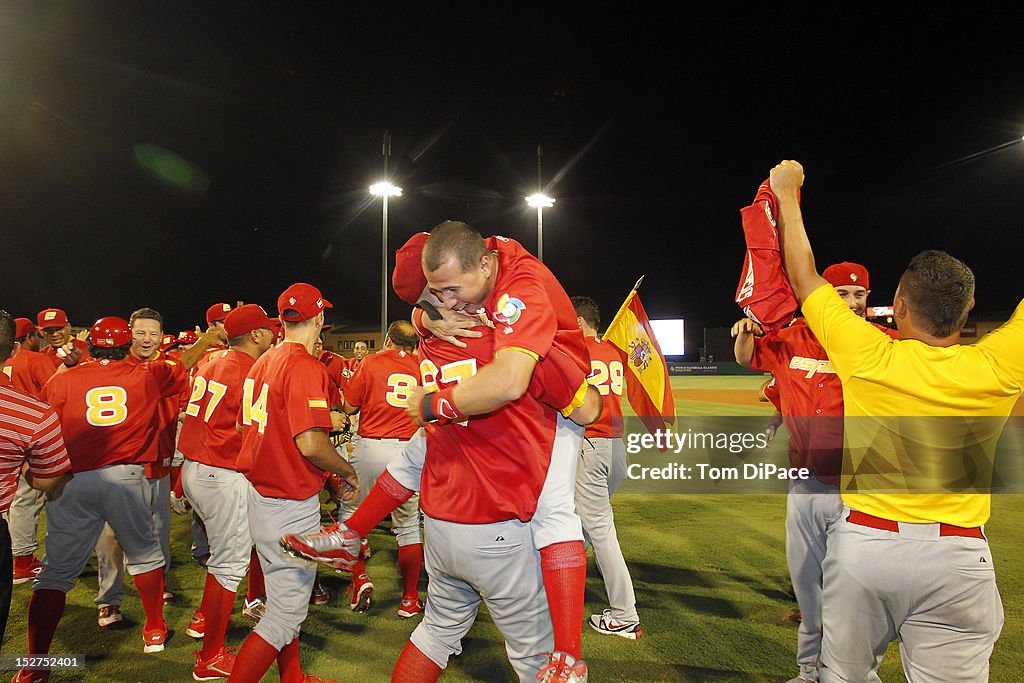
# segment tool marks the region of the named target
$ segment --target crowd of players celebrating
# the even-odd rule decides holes
[[[257,304],[210,306],[206,332],[165,336],[159,312],[141,307],[128,318],[101,317],[81,339],[71,337],[66,312],[49,307],[32,319],[0,319],[0,510],[9,511],[11,541],[0,538],[13,584],[34,582],[28,609],[28,651],[47,654],[63,613],[66,595],[95,550],[100,566],[99,626],[120,622],[118,590],[124,570],[133,577],[146,616],[141,632],[145,654],[164,650],[170,510],[187,502],[193,514],[193,557],[207,568],[206,588],[185,632],[202,642],[192,672],[194,680],[259,681],[275,662],[285,682],[322,681],[300,667],[299,634],[310,604],[323,602],[315,561],[352,573],[348,607],[360,613],[371,606],[375,587],[366,570],[368,532],[390,516],[403,586],[398,618],[422,617],[393,666],[393,682],[438,680],[484,603],[501,634],[514,676],[522,681],[581,683],[591,674],[581,651],[582,626],[632,640],[642,637],[633,586],[616,535],[610,499],[625,476],[621,399],[627,359],[599,338],[600,311],[593,299],[568,296],[553,274],[513,239],[482,236],[465,223],[448,221],[413,237],[398,251],[391,284],[414,313],[390,326],[381,351],[347,360],[323,349],[324,312],[332,306],[317,287],[299,281],[280,294],[275,319]],[[907,267],[893,301],[898,333],[865,322],[868,269],[845,261],[818,274],[799,208],[803,167],[789,160],[773,168],[755,203],[770,224],[746,231],[751,264],[742,289],[754,302],[734,328],[737,361],[775,376],[766,392],[790,431],[790,461],[813,475],[791,483],[787,507],[787,559],[802,617],[797,642],[798,681],[873,681],[889,641],[899,639],[906,678],[912,681],[983,681],[1004,619],[987,542],[988,492],[872,489],[870,474],[904,472],[919,451],[947,453],[950,428],[911,441],[884,420],[890,416],[989,416],[996,420],[970,426],[977,450],[991,456],[1006,417],[1024,388],[1024,317],[1022,313],[975,345],[959,345],[959,332],[973,303],[974,273],[948,253],[924,251]],[[592,545],[610,607],[584,620],[586,545]],[[249,576],[242,612],[258,622],[238,650],[224,643],[239,584]],[[45,502],[47,530],[42,564],[35,556],[35,524]],[[339,523],[321,527],[321,493],[338,503]],[[16,673],[13,682],[46,682],[50,670],[30,667]],[[12,583],[0,581],[3,625]],[[874,433],[859,441],[856,426],[871,423]],[[417,587],[426,566],[426,600]]]

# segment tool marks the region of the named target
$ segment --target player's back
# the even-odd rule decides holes
[[[602,411],[598,420],[586,427],[585,438],[621,438],[624,432],[622,406],[621,406],[624,377],[624,369],[621,352],[613,345],[602,341],[597,337],[587,337],[586,341],[591,360],[591,372],[588,378],[589,383],[597,388],[602,398]]]
[[[311,464],[299,451],[294,439],[301,433],[316,428],[330,430],[332,425],[329,414],[328,399],[330,380],[324,368],[301,344],[285,341],[262,355],[253,365],[244,381],[239,422],[242,426],[242,442],[237,467],[263,496],[304,500],[323,488],[323,472]]]
[[[115,464],[152,462],[156,457],[156,417],[159,399],[173,387],[170,373],[162,371],[154,373],[146,366],[118,360],[91,359],[54,375],[44,387],[44,397],[57,411],[61,421],[67,448],[75,473]],[[179,389],[184,386],[184,371],[180,375]]]
[[[528,394],[488,415],[474,417],[463,423],[427,426],[427,452],[421,490],[421,507],[425,514],[435,518],[458,523],[479,524],[516,519],[527,521],[532,518],[548,467],[555,434],[556,412]],[[445,388],[476,374],[478,369],[493,359],[493,332],[485,326],[475,328],[485,333],[481,338],[466,338],[467,348],[463,349],[433,337],[422,339],[420,347],[420,366],[423,386]]]
[[[229,349],[219,351],[197,365],[192,380],[192,388],[185,411],[178,443],[178,448],[186,458],[211,466],[235,470],[242,439],[236,427],[245,380],[256,359],[244,352]]]
[[[3,371],[11,380],[15,388],[38,398],[42,396],[42,388],[55,371],[54,365],[44,354],[27,349],[21,348],[16,355],[8,359],[3,366]]]
[[[362,437],[373,439],[396,438],[405,440],[411,438],[418,428],[405,413],[410,389],[420,385],[420,363],[418,357],[404,350],[388,349],[364,358],[348,383],[345,393],[345,402],[360,408],[358,433]]]

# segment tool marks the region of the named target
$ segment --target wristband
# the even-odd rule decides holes
[[[423,396],[420,405],[421,416],[425,422],[433,422],[443,418],[448,420],[457,421],[465,417],[456,407],[452,396],[454,387],[442,391],[429,393]]]

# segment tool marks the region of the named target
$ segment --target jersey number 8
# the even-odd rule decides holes
[[[127,393],[121,386],[104,386],[91,389],[86,394],[85,398],[87,409],[85,419],[91,426],[104,427],[114,426],[125,421],[128,415],[127,404]]]

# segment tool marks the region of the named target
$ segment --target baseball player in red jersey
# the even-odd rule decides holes
[[[613,512],[610,500],[626,476],[626,453],[623,438],[624,428],[621,404],[624,378],[622,352],[610,343],[602,342],[597,335],[601,311],[593,298],[577,296],[571,298],[580,328],[584,333],[591,359],[590,383],[596,387],[602,396],[603,408],[600,419],[586,426],[576,482],[576,510],[582,521],[585,536],[594,548],[595,560],[603,578],[610,607],[600,614],[590,615],[589,624],[598,632],[633,639],[642,637],[633,584],[618,541]]]
[[[817,682],[822,636],[822,571],[828,531],[842,513],[843,505],[838,486],[843,454],[843,421],[844,409],[842,384],[823,348],[802,317],[773,335],[761,336],[761,329],[751,320],[745,317],[733,326],[736,361],[745,367],[774,374],[774,388],[766,393],[770,401],[777,393],[781,415],[790,437],[789,457],[792,467],[806,467],[813,475],[810,479],[790,479],[786,521],[786,553],[791,579],[801,616],[798,632],[797,663],[801,671],[789,683]],[[827,267],[823,274],[846,304],[860,317],[865,317],[870,286],[868,270],[860,264],[844,262]],[[899,336],[894,330],[877,326],[895,339]]]
[[[197,365],[179,439],[179,448],[186,458],[182,474],[184,490],[205,527],[211,552],[206,564],[207,577],[201,605],[187,631],[190,636],[205,638],[192,675],[197,680],[209,680],[230,675],[236,656],[224,648],[225,635],[237,589],[249,566],[252,546],[248,516],[249,483],[235,468],[241,445],[241,435],[235,427],[246,376],[258,358],[273,344],[272,321],[259,305],[247,304],[230,311],[224,322],[230,348],[215,353]]]
[[[106,522],[110,522],[127,556],[129,573],[133,575],[146,615],[143,636],[145,654],[162,650],[167,632],[162,613],[163,557],[152,527],[144,465],[157,456],[151,445],[155,437],[157,405],[161,399],[177,395],[186,387],[187,376],[181,364],[171,360],[139,365],[124,361],[132,340],[127,320],[109,317],[98,320],[91,328],[89,350],[91,358],[53,376],[44,389],[44,398],[51,403],[60,417],[75,476],[60,499],[47,505],[47,531],[44,567],[37,578],[28,611],[28,649],[35,654],[47,653],[64,608],[66,594],[87,562]],[[46,681],[49,672],[19,672],[14,681]]]
[[[399,456],[418,428],[405,414],[410,390],[420,384],[420,362],[414,352],[418,342],[416,331],[408,321],[396,321],[389,326],[381,352],[365,357],[349,382],[345,392],[344,412],[350,415],[360,414],[358,433],[360,437],[352,452],[350,462],[359,474],[362,490],[358,498],[343,505],[340,518],[343,522],[350,517],[391,460]],[[398,615],[404,619],[423,611],[419,598],[418,584],[423,562],[423,552],[418,498],[414,496],[391,513],[393,530],[398,542],[398,560],[402,577],[403,593]],[[354,611],[365,611],[369,605],[374,587],[365,571],[364,557],[352,569],[352,578],[350,608]]]
[[[8,513],[8,518],[13,556],[13,584],[18,585],[31,581],[42,568],[35,554],[38,547],[38,522],[45,500],[43,493],[31,487],[23,476],[19,481],[18,487]],[[12,386],[17,390],[37,398],[42,397],[42,388],[55,371],[53,364],[46,356],[26,346],[32,340],[37,340],[35,333],[36,327],[28,318],[17,318],[15,322],[15,341],[12,353],[3,366],[3,372],[11,381]]]
[[[16,337],[22,340],[20,343],[21,348],[36,352],[39,352],[42,343],[36,326],[32,320],[28,318],[15,318]]]
[[[70,478],[71,467],[64,444],[59,420],[53,408],[28,392],[18,391],[6,374],[0,374],[0,513],[7,514],[21,482],[26,481],[42,493],[56,499]],[[12,590],[12,541],[6,519],[0,519],[0,641],[2,641],[9,613]],[[15,323],[6,311],[0,311],[0,363],[5,362],[17,345]],[[22,466],[27,463],[28,467],[26,475],[22,476]]]
[[[88,351],[86,343],[71,336],[71,327],[66,314],[62,309],[50,308],[39,312],[37,316],[37,327],[40,334],[48,345],[42,352],[50,361],[54,368],[59,367],[62,363],[60,350],[65,353],[61,348],[70,342],[79,352],[79,357],[83,359],[88,357]]]
[[[409,412],[417,421],[485,414],[520,397],[527,391],[535,368],[556,342],[589,369],[589,355],[568,296],[552,273],[517,242],[498,236],[485,241],[474,229],[464,223],[448,221],[433,229],[423,246],[422,267],[429,289],[449,311],[480,314],[494,330],[494,361],[465,381],[425,397],[423,390],[414,391]],[[573,438],[559,444],[551,460],[542,507],[537,516],[545,526],[534,530],[535,541],[541,550],[542,568],[553,622],[555,649],[547,679],[555,680],[571,669],[570,680],[584,680],[587,666],[579,661],[586,572],[586,560],[581,523],[573,508],[576,467],[583,429],[563,418],[559,427],[575,432]],[[449,325],[425,324],[433,334],[455,342],[458,332]],[[587,392],[585,382],[581,387],[579,402]]]
[[[170,466],[174,454],[181,407],[187,393],[162,399],[157,406],[157,428],[154,441],[157,457],[146,465],[146,478],[151,490],[150,506],[154,527],[163,554],[165,581],[171,566],[170,539]],[[120,606],[123,599],[124,554],[109,523],[104,528],[96,547],[98,592],[95,601],[98,608],[97,624],[101,627],[107,627],[122,621]],[[129,323],[133,339],[125,361],[138,364],[165,360],[169,357],[160,349],[163,335],[163,320],[161,314],[152,308],[141,308],[132,313]],[[197,342],[178,355],[177,359],[186,371],[191,370],[200,357],[208,351],[209,346],[220,340],[220,333],[214,331],[197,336]],[[169,602],[174,596],[165,589],[163,596],[164,602]]]
[[[276,658],[281,681],[320,680],[301,672],[298,635],[308,610],[308,600],[316,574],[316,565],[300,564],[282,554],[277,540],[286,533],[302,534],[317,531],[320,526],[319,493],[324,484],[324,471],[340,475],[349,485],[349,498],[359,490],[358,474],[337,452],[328,438],[333,425],[328,406],[329,379],[322,365],[311,354],[323,323],[325,309],[331,306],[315,286],[298,282],[284,291],[278,299],[278,308],[285,332],[285,340],[257,359],[244,382],[239,422],[242,427],[242,445],[236,467],[250,482],[248,512],[249,526],[263,569],[267,595],[266,612],[237,655],[229,681],[236,683],[257,683]]]

